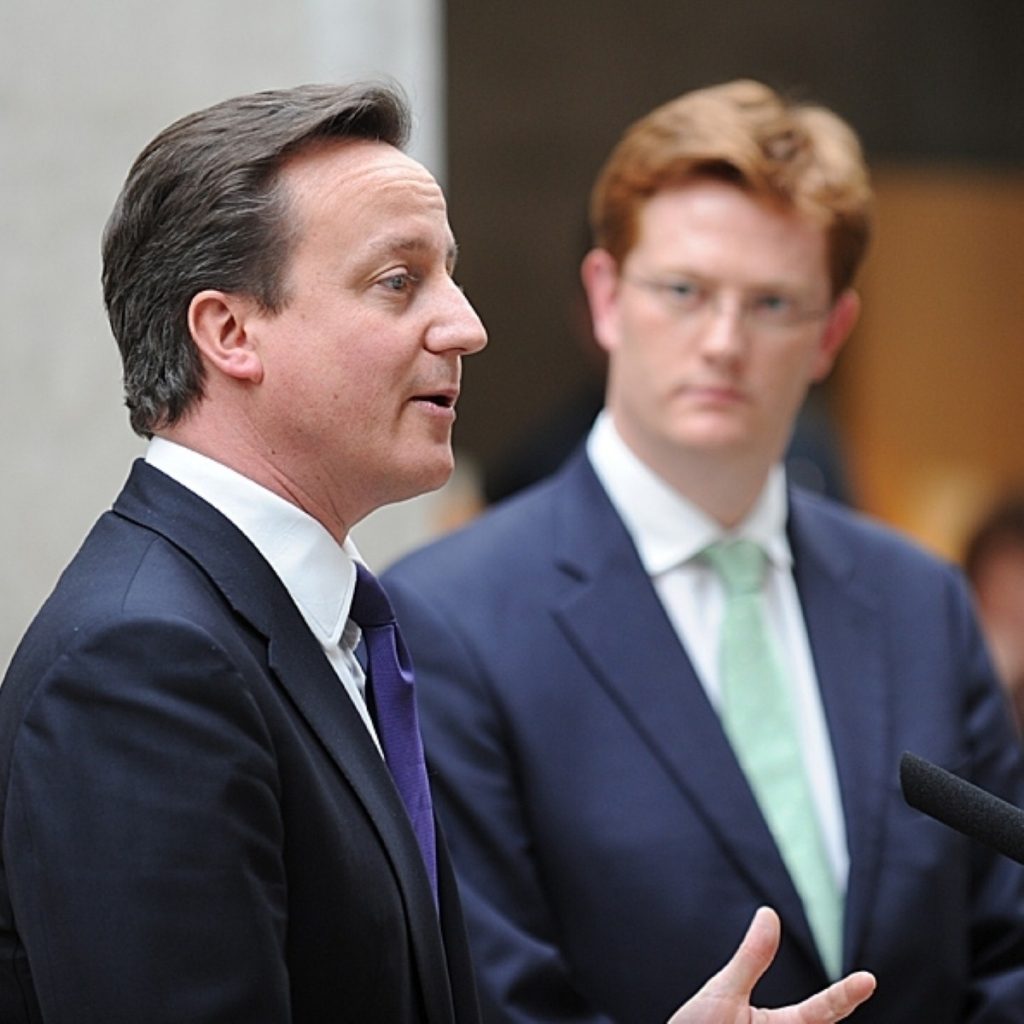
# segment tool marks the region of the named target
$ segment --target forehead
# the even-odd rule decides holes
[[[280,177],[301,232],[307,240],[325,234],[337,239],[341,235],[362,248],[380,246],[388,237],[406,237],[413,246],[452,245],[444,193],[429,171],[411,157],[386,143],[358,140],[330,141],[296,155],[281,168]]]
[[[639,213],[637,241],[633,253],[680,263],[679,269],[698,271],[726,278],[785,274],[795,277],[827,275],[826,232],[822,227],[797,212],[754,197],[737,186],[709,179],[699,180],[657,193],[643,205]]]

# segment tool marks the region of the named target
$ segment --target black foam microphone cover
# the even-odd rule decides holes
[[[900,762],[900,780],[904,798],[908,804],[948,826],[991,847],[1019,863],[1024,864],[1024,811],[950,772],[912,753],[904,752]]]

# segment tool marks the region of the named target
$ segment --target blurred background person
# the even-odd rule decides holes
[[[741,80],[684,94],[634,123],[612,151],[591,194],[595,245],[582,264],[596,337],[609,358],[605,406],[581,450],[556,475],[491,510],[469,527],[400,562],[386,575],[417,666],[425,741],[462,888],[487,1020],[639,1024],[665,1015],[683,972],[688,992],[728,948],[759,901],[776,906],[785,924],[782,949],[757,990],[766,1003],[789,1002],[856,962],[878,973],[879,992],[857,1019],[888,1024],[963,1024],[1016,1019],[1024,1002],[1024,869],[926,819],[903,803],[897,783],[898,756],[909,748],[1015,803],[1024,802],[1021,753],[960,572],[878,525],[794,484],[782,460],[810,384],[826,379],[860,312],[853,281],[870,233],[871,192],[860,146],[850,126],[825,107],[791,102],[758,82]]]
[[[1023,3],[1005,0],[974,5],[958,0],[937,0],[926,7],[872,0],[840,8],[810,0],[734,0],[723,6],[653,0],[645,5],[528,1],[500,9],[453,0],[448,5],[449,167],[462,254],[459,279],[481,312],[494,343],[487,359],[471,368],[476,387],[461,406],[458,436],[486,473],[572,393],[585,369],[565,326],[564,306],[578,279],[580,203],[621,128],[668,98],[711,82],[750,77],[824,103],[855,125],[869,155],[878,214],[870,259],[857,277],[865,304],[852,343],[826,384],[829,417],[840,446],[850,502],[958,560],[966,527],[977,511],[974,499],[1024,475],[1024,448],[997,440],[1024,434],[1024,360],[1020,359],[1020,325],[1024,320],[1024,146]]]
[[[975,593],[981,624],[998,672],[1011,700],[1018,729],[1024,725],[1024,494],[1016,493],[993,506],[969,536],[964,553],[964,567]]]
[[[484,467],[481,475],[482,497],[485,504],[493,504],[545,478],[560,468],[584,441],[605,401],[607,355],[594,337],[589,306],[581,281],[577,279],[565,308],[566,335],[578,360],[577,380],[539,422],[523,433],[513,433],[496,458]],[[842,445],[835,423],[828,380],[812,388],[800,410],[787,447],[785,462],[791,479],[810,490],[850,504],[853,498]],[[591,247],[589,225],[577,257],[581,262]]]

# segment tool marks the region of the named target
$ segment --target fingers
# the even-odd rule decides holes
[[[775,911],[767,907],[761,907],[757,911],[738,948],[726,965],[707,982],[702,991],[723,998],[739,996],[748,1001],[754,986],[770,965],[779,947],[781,932],[780,921]]]
[[[708,1001],[703,1005],[749,1005],[753,988],[772,962],[780,945],[781,927],[776,911],[762,906],[756,913],[741,943],[727,964],[707,982],[698,995]],[[752,1021],[770,1021],[786,1024],[832,1024],[847,1017],[875,992],[876,980],[870,973],[861,971],[849,975],[795,1006],[772,1010],[748,1010]]]
[[[748,1021],[754,1024],[834,1024],[848,1016],[874,992],[876,981],[869,972],[855,972],[796,1005],[773,1009],[755,1009],[750,1006],[750,996],[755,985],[773,961],[780,943],[781,927],[777,914],[769,908],[761,906],[756,913],[739,947],[725,966],[707,982],[695,996],[676,1011],[668,1024],[721,1024],[728,1021]]]
[[[847,1017],[874,992],[876,985],[875,977],[868,972],[860,971],[849,975],[808,999],[795,1008],[798,1012],[796,1019],[800,1024],[832,1024]]]

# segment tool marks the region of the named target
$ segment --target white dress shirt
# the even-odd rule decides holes
[[[340,546],[321,524],[298,507],[219,462],[170,441],[154,437],[149,443],[144,460],[198,495],[229,519],[252,543],[277,574],[318,642],[375,742],[380,747],[365,698],[365,675],[354,652],[362,636],[358,626],[348,618],[355,587],[355,561],[362,561],[351,539]]]
[[[751,539],[765,551],[768,563],[763,592],[765,612],[777,643],[779,659],[792,688],[805,767],[830,862],[839,886],[845,890],[848,868],[846,836],[834,760],[801,606],[792,573],[792,555],[786,533],[788,504],[783,466],[773,467],[763,490],[748,516],[734,530],[724,531],[718,523],[668,485],[633,453],[618,433],[608,412],[601,412],[589,436],[586,449],[593,468],[631,536],[647,573],[712,705],[718,710],[721,690],[718,663],[718,640],[726,599],[723,582],[707,560],[698,556],[709,544],[727,537]]]

